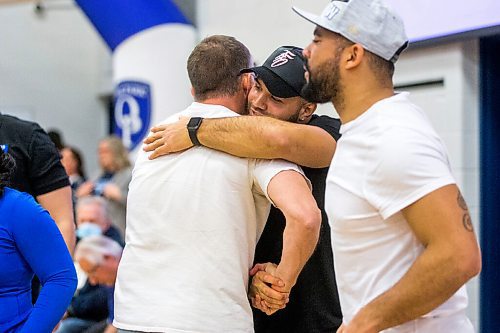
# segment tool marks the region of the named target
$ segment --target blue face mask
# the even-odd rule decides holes
[[[94,223],[90,222],[81,222],[76,230],[76,235],[79,239],[83,239],[89,236],[97,235],[101,235],[102,233],[100,226]]]

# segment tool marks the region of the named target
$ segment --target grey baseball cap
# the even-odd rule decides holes
[[[394,62],[397,60],[400,54],[408,46],[408,40],[402,19],[390,8],[381,0],[356,0],[342,1],[339,0],[335,1],[331,1],[325,8],[319,16],[300,9],[294,6],[293,10],[298,14],[307,20],[325,29],[339,34],[353,42],[361,44],[365,49],[389,61]]]

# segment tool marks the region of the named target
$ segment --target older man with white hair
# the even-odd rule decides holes
[[[114,304],[113,300],[114,294],[114,287],[118,266],[122,253],[122,246],[114,240],[102,235],[94,235],[85,238],[78,243],[75,252],[75,259],[79,264],[82,269],[87,275],[88,279],[91,284],[98,284],[106,286],[108,290],[108,304],[109,316],[105,322],[98,323],[94,326],[102,327],[104,333],[116,332],[116,329],[111,325],[114,315]]]
[[[121,258],[122,248],[120,244],[108,237],[101,235],[94,235],[86,238],[79,242],[75,251],[75,259],[83,270],[87,275],[90,283],[105,285],[110,287],[114,286],[118,264]]]

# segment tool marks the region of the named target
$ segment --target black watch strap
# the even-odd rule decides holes
[[[197,132],[203,120],[203,118],[199,117],[192,117],[189,121],[187,125],[187,129],[189,134],[190,139],[194,146],[201,146],[201,144],[198,139],[197,136]]]

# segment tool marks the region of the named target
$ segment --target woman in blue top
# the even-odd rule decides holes
[[[55,223],[48,213],[29,195],[6,187],[10,175],[15,165],[11,156],[6,153],[0,147],[0,332],[5,333],[17,332],[44,333],[50,333],[63,315],[69,303],[76,288],[77,281],[75,269],[70,255],[62,237]],[[31,301],[31,281],[35,273],[38,276],[43,287],[35,306]]]

